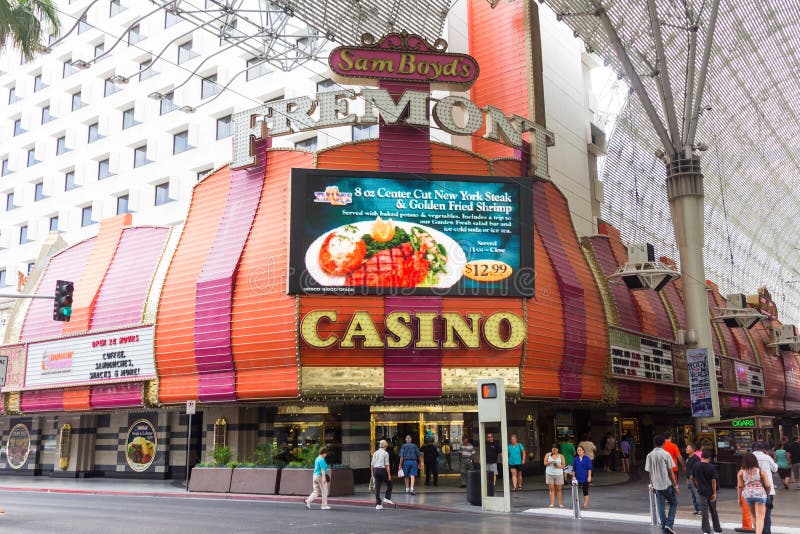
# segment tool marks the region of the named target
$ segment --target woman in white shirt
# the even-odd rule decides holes
[[[391,500],[391,496],[393,484],[391,479],[390,462],[389,454],[386,450],[388,444],[386,440],[381,440],[378,448],[373,455],[371,463],[371,468],[373,473],[376,501],[376,509],[380,510],[383,509],[383,504],[393,505],[394,504]],[[381,500],[381,484],[386,481],[387,486],[385,497]]]

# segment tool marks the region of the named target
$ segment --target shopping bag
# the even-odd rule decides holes
[[[397,473],[398,478],[402,478],[405,476],[404,471],[402,467],[401,466],[398,470],[398,475]]]

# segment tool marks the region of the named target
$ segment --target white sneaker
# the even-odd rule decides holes
[[[329,510],[332,508],[329,506],[323,506],[322,505],[321,510]]]
[[[410,493],[410,488],[405,488],[405,493]]]
[[[394,505],[393,501],[389,499],[384,498],[383,501],[384,504],[390,505]]]
[[[374,507],[378,510],[382,510],[383,508],[384,507],[380,504],[379,504]]]

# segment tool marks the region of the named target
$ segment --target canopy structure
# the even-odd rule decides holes
[[[800,322],[800,251],[797,234],[800,227],[800,159],[793,145],[800,139],[800,81],[795,74],[800,68],[800,36],[796,2],[790,0],[750,3],[720,2],[708,63],[706,88],[700,100],[686,102],[687,87],[696,87],[713,0],[657,0],[652,2],[665,50],[661,57],[654,39],[653,15],[645,1],[547,0],[547,4],[585,43],[587,51],[597,53],[618,74],[634,84],[603,27],[602,12],[609,18],[660,118],[667,131],[669,127],[658,85],[668,75],[680,137],[685,138],[687,121],[700,113],[697,129],[690,151],[700,154],[705,181],[705,260],[707,277],[718,283],[723,293],[752,292],[763,284],[771,290],[784,322]],[[606,202],[602,216],[628,236],[655,244],[657,251],[678,260],[668,205],[664,166],[658,158],[666,149],[639,99],[631,97],[620,115],[609,143],[608,155],[602,174]]]

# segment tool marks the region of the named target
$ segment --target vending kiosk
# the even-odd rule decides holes
[[[755,442],[761,440],[774,444],[774,416],[751,416],[714,422],[709,425],[714,434],[714,442],[718,462],[734,462],[739,463],[742,455],[753,451]]]

